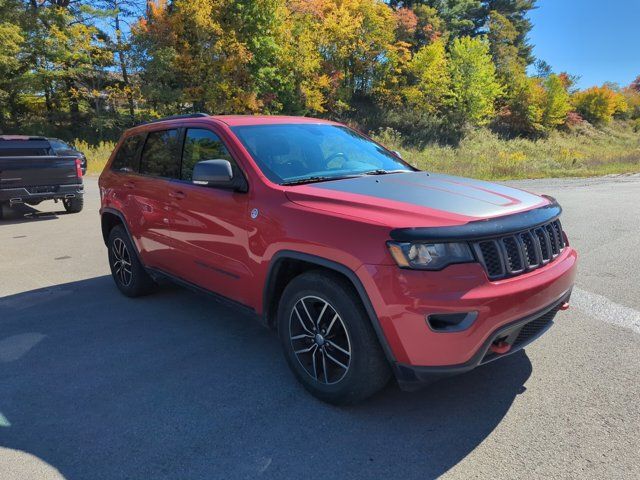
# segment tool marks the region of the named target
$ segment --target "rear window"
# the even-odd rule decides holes
[[[153,176],[169,178],[179,178],[180,149],[178,129],[172,129],[166,130],[150,132],[147,137],[143,150],[140,163],[140,173]]]
[[[53,151],[48,141],[42,140],[0,140],[0,157],[15,156],[35,156],[54,155]]]
[[[141,135],[134,135],[125,139],[116,153],[114,160],[111,167],[114,170],[125,172],[136,172],[138,169],[138,154],[143,138]]]

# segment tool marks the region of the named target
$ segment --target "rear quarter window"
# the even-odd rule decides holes
[[[138,153],[143,141],[143,135],[134,135],[125,139],[115,155],[111,168],[113,170],[125,172],[138,172]]]
[[[140,173],[152,176],[168,178],[179,178],[180,152],[180,143],[177,129],[172,129],[168,130],[154,131],[148,134],[142,153],[140,163]]]

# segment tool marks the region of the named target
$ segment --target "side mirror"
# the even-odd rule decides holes
[[[212,187],[232,189],[240,191],[246,191],[246,183],[242,177],[234,178],[233,171],[231,164],[228,160],[220,159],[213,160],[205,160],[198,162],[194,165],[192,177],[192,183],[199,185]]]

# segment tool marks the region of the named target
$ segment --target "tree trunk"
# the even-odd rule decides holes
[[[135,117],[135,109],[133,96],[126,63],[126,58],[122,41],[122,33],[120,27],[120,23],[119,14],[116,14],[115,19],[116,47],[117,52],[124,85],[127,90],[126,92],[129,112],[133,124]]]
[[[79,124],[79,114],[80,112],[78,99],[72,94],[72,90],[74,86],[72,81],[70,79],[66,79],[65,82],[69,104],[70,117],[72,125],[72,129],[76,129]]]

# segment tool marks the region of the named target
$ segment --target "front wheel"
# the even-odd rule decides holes
[[[368,316],[351,284],[338,275],[327,272],[313,271],[301,275],[292,280],[283,293],[278,312],[278,331],[287,362],[297,378],[309,392],[321,400],[338,405],[355,404],[374,394],[385,386],[390,377],[390,369],[369,320]]]
[[[78,213],[83,210],[84,202],[83,194],[79,194],[70,198],[66,198],[62,200],[63,205],[65,209],[68,213]]]

